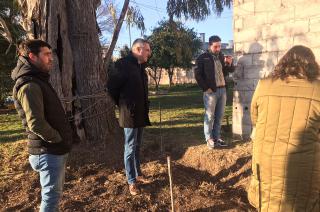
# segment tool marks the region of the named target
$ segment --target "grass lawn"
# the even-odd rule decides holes
[[[0,144],[3,143],[12,142],[23,139],[25,130],[24,130],[22,125],[21,120],[18,116],[15,111],[10,111],[8,112],[4,112],[0,113]]]
[[[175,143],[179,142],[179,147],[185,148],[191,145],[204,144],[203,125],[204,112],[202,91],[200,89],[197,85],[181,85],[171,88],[169,93],[165,95],[158,95],[150,96],[149,98],[151,102],[150,109],[150,115],[152,126],[147,128],[145,131],[145,139],[160,143],[161,136],[164,147],[165,146],[170,146],[168,147],[176,146]],[[229,116],[230,125],[232,120],[232,106],[227,106],[226,109],[225,116]],[[231,135],[224,133],[224,137],[231,137]],[[161,126],[160,123],[160,107],[161,109]],[[226,117],[222,122],[226,125]],[[166,86],[159,89],[168,89]]]
[[[145,132],[146,140],[159,141],[160,143],[161,135],[164,143],[172,142],[183,139],[202,142],[204,140],[203,133],[203,117],[204,113],[203,104],[202,93],[197,85],[179,85],[172,87],[168,93],[163,95],[150,95],[150,118],[153,126],[147,128]],[[24,130],[22,126],[21,121],[15,111],[5,112],[0,114],[0,144],[17,141],[24,138]],[[232,120],[232,106],[227,106],[226,109],[225,116],[229,116],[230,124]],[[159,88],[166,91],[168,86],[163,86]],[[222,121],[226,124],[226,118]],[[161,125],[160,122],[160,112],[161,114]]]

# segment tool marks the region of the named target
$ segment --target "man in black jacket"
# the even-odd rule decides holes
[[[150,125],[148,113],[149,113],[148,88],[148,78],[145,69],[145,65],[151,54],[150,44],[145,39],[136,39],[133,43],[131,51],[129,55],[118,60],[115,64],[115,68],[110,72],[108,80],[108,92],[119,107],[120,114],[119,115],[119,123],[120,127],[124,128],[125,142],[124,159],[126,174],[129,186],[129,190],[132,195],[138,194],[139,190],[137,186],[137,182],[146,183],[148,180],[142,175],[140,167],[140,160],[139,153],[142,140],[143,127]]]
[[[73,136],[72,130],[60,101],[55,91],[49,82],[49,71],[51,70],[53,60],[51,46],[47,43],[41,40],[31,40],[23,43],[19,51],[21,55],[19,56],[16,68],[12,71],[12,77],[15,82],[13,90],[13,95],[16,109],[21,118],[28,135],[28,143],[29,161],[33,169],[40,173],[41,194],[42,198],[41,202],[40,211],[58,211],[59,201],[62,195],[63,186],[65,177],[65,166],[68,154],[71,148]]]
[[[225,77],[230,73],[228,72],[233,72],[234,68],[232,64],[232,56],[224,56],[221,50],[221,39],[217,35],[209,37],[209,47],[208,51],[200,55],[196,60],[195,77],[198,84],[203,90],[203,97],[205,109],[204,126],[204,133],[207,144],[210,149],[221,146],[226,146],[226,144],[221,138],[220,134],[221,126],[221,122],[223,118],[226,101],[226,84]]]

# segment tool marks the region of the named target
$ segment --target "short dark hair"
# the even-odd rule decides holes
[[[141,43],[145,44],[146,43],[150,45],[150,42],[147,40],[142,38],[138,38],[136,39],[135,39],[132,45],[132,47],[136,45],[137,43]]]
[[[217,42],[221,42],[221,38],[219,36],[215,35],[214,35],[210,37],[209,38],[209,44],[211,47],[212,43]]]
[[[19,48],[18,52],[24,56],[28,57],[29,53],[34,53],[32,54],[38,55],[41,47],[49,47],[47,48],[52,49],[52,48],[47,42],[37,39],[33,39],[35,40],[27,40],[22,42],[18,45],[19,47]]]
[[[320,68],[311,49],[302,45],[298,45],[293,47],[282,57],[277,65],[276,65],[271,77],[274,80],[279,79],[284,80],[290,76],[294,76],[298,78],[307,79],[308,81],[312,81],[316,80],[319,76]]]

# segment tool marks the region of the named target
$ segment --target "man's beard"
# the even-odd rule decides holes
[[[50,73],[48,72],[51,70],[52,66],[52,63],[51,65],[47,65],[42,63],[40,63],[39,62],[38,67],[42,72]]]

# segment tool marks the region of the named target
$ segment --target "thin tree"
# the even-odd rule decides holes
[[[154,50],[153,55],[151,59],[154,58],[159,67],[164,69],[167,71],[169,79],[169,88],[173,83],[173,78],[175,68],[180,68],[187,69],[192,67],[192,61],[199,51],[201,46],[201,43],[193,29],[189,29],[185,27],[182,23],[171,20],[165,21],[160,21],[159,26],[154,28],[150,37],[151,44]]]

